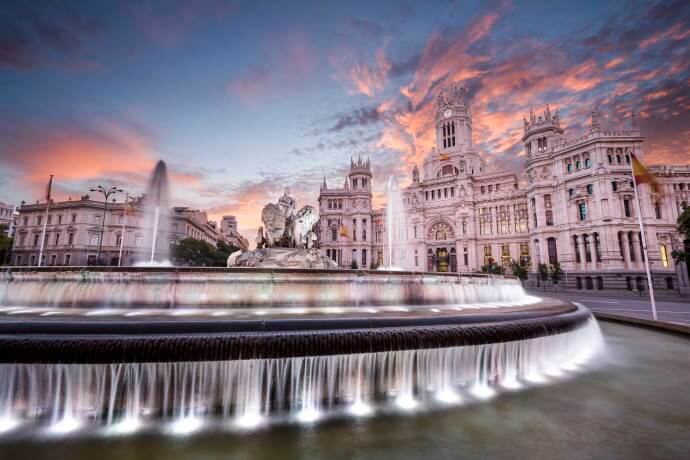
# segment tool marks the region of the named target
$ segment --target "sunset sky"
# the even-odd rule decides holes
[[[377,204],[383,203],[382,188],[389,173],[407,176],[413,164],[420,163],[432,145],[432,100],[438,88],[452,81],[464,82],[471,96],[474,118],[474,138],[490,168],[521,169],[520,142],[523,115],[546,104],[559,109],[568,136],[578,136],[593,109],[601,112],[606,124],[623,124],[631,109],[639,113],[641,130],[647,138],[645,163],[690,164],[690,4],[687,0],[654,2],[596,1],[589,3],[557,0],[541,2],[387,1],[171,1],[103,2],[3,0],[0,5],[0,202],[37,201],[50,173],[55,175],[55,199],[78,197],[97,184],[113,184],[140,194],[157,159],[164,159],[170,168],[174,204],[206,209],[213,218],[235,213],[246,236],[253,237],[262,205],[277,198],[284,186],[291,187],[300,205],[315,202],[324,175],[331,185],[341,186],[351,156],[371,156]]]

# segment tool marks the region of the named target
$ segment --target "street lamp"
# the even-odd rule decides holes
[[[97,263],[101,264],[101,259],[100,259],[102,247],[102,241],[104,230],[104,225],[106,217],[109,197],[114,193],[123,192],[123,190],[113,186],[113,187],[107,189],[101,185],[98,185],[97,188],[90,189],[90,191],[95,192],[100,192],[104,195],[105,199],[104,208],[104,214],[102,219],[100,236],[99,241],[99,246],[97,254]]]

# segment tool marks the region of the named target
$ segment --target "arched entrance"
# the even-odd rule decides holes
[[[433,223],[429,228],[427,235],[430,242],[427,251],[427,267],[428,271],[443,272],[457,272],[457,251],[455,247],[454,234],[453,226],[444,220],[440,220]]]

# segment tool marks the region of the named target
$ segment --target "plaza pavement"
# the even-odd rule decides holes
[[[613,293],[602,293],[604,294],[568,290],[554,293],[550,287],[545,291],[540,288],[528,288],[528,292],[534,295],[542,297],[549,297],[571,302],[576,302],[590,309],[591,311],[647,319],[652,319],[651,306],[648,298],[636,296],[632,294],[624,293],[619,294]],[[662,297],[656,299],[657,319],[661,321],[684,324],[690,324],[690,297]]]

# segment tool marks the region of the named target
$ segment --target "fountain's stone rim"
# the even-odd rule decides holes
[[[137,322],[141,329],[123,333],[117,331],[117,323],[83,322],[79,324],[57,321],[52,323],[52,331],[45,327],[49,322],[0,322],[0,363],[109,363],[211,361],[279,358],[393,351],[475,345],[528,339],[571,331],[593,318],[587,309],[562,303],[559,308],[543,308],[528,312],[445,316],[426,318],[388,318],[379,323],[373,318],[345,318],[327,322],[323,320],[296,320],[256,321],[253,328],[263,323],[262,330],[247,330],[224,330],[217,325],[236,326],[238,322],[200,321],[149,322],[149,327],[158,326],[158,333],[144,329],[146,322]],[[104,324],[111,328],[109,333]]]
[[[279,268],[243,267],[139,267],[129,266],[125,267],[107,266],[9,266],[3,268],[0,272],[5,274],[39,272],[51,273],[58,272],[74,272],[78,273],[85,272],[113,273],[126,272],[151,273],[242,273],[311,274],[344,274],[358,277],[371,276],[388,277],[392,275],[421,276],[448,278],[460,278],[517,279],[512,275],[497,275],[477,273],[464,273],[392,270],[342,269]]]

